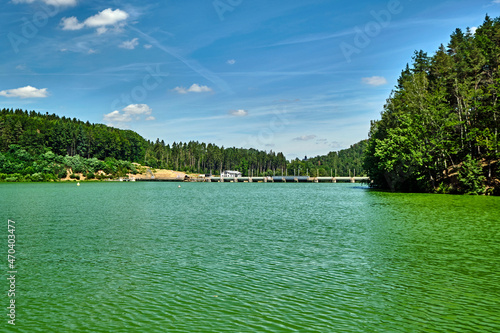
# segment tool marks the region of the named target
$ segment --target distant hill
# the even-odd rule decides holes
[[[223,170],[239,170],[245,175],[270,175],[284,173],[293,174],[295,170],[304,174],[328,176],[336,170],[338,175],[348,175],[350,171],[359,175],[364,174],[361,162],[366,141],[355,144],[348,149],[301,161],[297,159],[289,162],[281,152],[261,151],[251,148],[220,147],[211,143],[201,143],[193,141],[168,144],[158,139],[154,142],[145,139],[134,131],[118,129],[101,124],[93,124],[73,118],[60,117],[54,114],[43,114],[33,111],[2,109],[0,113],[0,181],[44,181],[64,179],[72,175],[75,179],[79,173],[87,178],[99,178],[123,176],[136,171],[133,163],[139,163],[153,168],[175,170],[190,173],[218,174]]]
[[[311,176],[321,176],[319,177],[338,176],[364,176],[366,173],[363,167],[364,154],[367,144],[367,140],[364,140],[352,145],[347,149],[341,150],[337,152],[333,151],[327,154],[310,158],[305,157],[303,160],[296,159],[291,161],[288,166],[289,175],[293,175],[300,168],[301,175],[308,173]]]

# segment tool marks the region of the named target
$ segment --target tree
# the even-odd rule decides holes
[[[481,163],[473,159],[471,155],[467,155],[463,163],[458,172],[458,180],[460,185],[460,189],[462,193],[469,194],[480,194],[484,193],[485,187],[483,183],[485,178],[482,174],[482,170]]]
[[[500,19],[493,20],[487,16],[474,35],[468,30],[465,34],[461,29],[457,29],[451,34],[447,49],[442,45],[431,58],[423,50],[414,53],[412,66],[407,65],[402,72],[395,90],[391,94],[383,110],[381,119],[371,124],[368,146],[365,153],[364,166],[375,185],[395,190],[419,190],[432,191],[439,187],[448,186],[453,187],[453,174],[457,169],[461,170],[459,185],[467,191],[479,191],[483,188],[478,185],[486,180],[481,176],[483,166],[470,162],[483,159],[488,165],[488,177],[492,178],[493,172],[491,166],[499,157],[498,127],[499,123],[498,96],[500,85],[499,67],[500,61]],[[472,177],[477,177],[476,183],[472,182]]]

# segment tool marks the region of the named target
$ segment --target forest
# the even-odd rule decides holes
[[[288,175],[292,175],[294,170],[299,170],[306,171],[305,173],[301,173],[301,175],[306,174],[312,176],[326,177],[333,176],[365,176],[366,174],[363,167],[363,160],[364,152],[367,146],[367,140],[364,140],[352,145],[347,149],[341,150],[337,152],[333,151],[326,155],[318,156],[311,158],[306,157],[302,160],[296,159],[291,161],[288,165]]]
[[[363,175],[362,157],[366,140],[338,152],[331,152],[327,155],[288,161],[282,153],[269,152],[252,149],[220,147],[211,143],[207,144],[193,141],[168,144],[158,139],[154,142],[145,139],[134,131],[118,129],[101,124],[93,124],[73,118],[60,117],[54,114],[8,109],[0,110],[0,181],[53,181],[68,177],[79,179],[79,173],[87,179],[97,179],[114,178],[137,172],[136,163],[154,168],[169,169],[190,173],[219,174],[223,170],[239,170],[246,176],[293,174],[328,176],[335,172],[339,175],[347,175],[351,172],[359,175]]]
[[[486,16],[484,23],[476,29],[463,31],[457,28],[452,34],[447,46],[441,45],[432,57],[422,51],[415,51],[411,64],[402,71],[395,88],[389,97],[378,121],[372,121],[364,162],[365,170],[376,186],[396,191],[481,194],[499,194],[500,188],[498,177],[499,142],[498,133],[500,122],[499,102],[500,84],[500,19]]]
[[[237,170],[242,172],[243,176],[256,176],[291,175],[330,176],[336,169],[338,175],[348,175],[350,170],[354,173],[357,167],[359,175],[363,174],[363,152],[366,145],[366,140],[352,146],[348,149],[337,152],[331,152],[327,155],[301,159],[297,158],[289,162],[281,152],[277,153],[271,151],[267,152],[254,149],[232,148],[219,147],[213,144],[209,144],[194,142],[167,145],[162,141],[157,140],[156,143],[148,145],[145,156],[146,164],[153,167],[189,172],[220,174],[221,170]]]

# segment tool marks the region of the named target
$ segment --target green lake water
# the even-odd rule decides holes
[[[387,193],[374,191],[357,184],[181,183],[130,183],[62,183],[0,185],[1,275],[7,277],[7,219],[16,221],[16,326],[7,324],[9,281],[2,282],[0,332],[500,332],[500,197],[490,197]]]

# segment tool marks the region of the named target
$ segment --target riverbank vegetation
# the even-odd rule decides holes
[[[116,129],[102,124],[92,124],[75,119],[60,117],[54,114],[43,114],[33,111],[2,109],[0,113],[0,181],[18,182],[23,181],[52,181],[64,179],[100,179],[115,178],[137,173],[137,163],[156,169],[165,169],[176,170],[188,173],[220,174],[221,170],[240,170],[244,176],[252,175],[256,176],[292,174],[329,176],[336,170],[338,175],[347,175],[351,172],[362,175],[362,155],[365,143],[357,144],[348,149],[309,159],[305,158],[288,161],[282,153],[269,152],[252,149],[220,147],[216,145],[196,142],[166,144],[158,139],[154,142],[148,141],[133,131]]]
[[[487,16],[483,24],[474,31],[457,29],[453,33],[447,46],[441,45],[434,55],[430,56],[421,50],[414,53],[412,65],[407,65],[402,72],[395,89],[389,97],[379,120],[372,122],[364,166],[376,186],[398,191],[457,193],[500,193],[499,173],[500,145],[498,134],[500,123],[500,18],[492,19]]]

